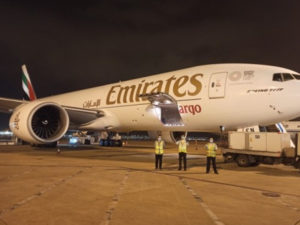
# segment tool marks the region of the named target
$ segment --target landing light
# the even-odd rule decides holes
[[[77,144],[78,142],[78,138],[76,137],[72,137],[71,139],[70,137],[69,144]]]

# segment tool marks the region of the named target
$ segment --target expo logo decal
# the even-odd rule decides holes
[[[201,106],[197,104],[198,105],[183,105],[179,106],[179,113],[182,114],[189,113],[193,115],[200,113],[202,109],[201,110]]]

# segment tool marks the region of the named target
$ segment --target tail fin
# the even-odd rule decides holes
[[[22,85],[24,93],[25,100],[26,99],[32,101],[37,99],[33,86],[30,79],[29,75],[27,71],[26,65],[22,65]]]

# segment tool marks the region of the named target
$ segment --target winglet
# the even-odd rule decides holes
[[[37,99],[33,86],[30,79],[29,75],[27,71],[26,65],[22,65],[22,83],[23,91],[25,92],[26,96],[25,96],[28,100],[32,101]]]

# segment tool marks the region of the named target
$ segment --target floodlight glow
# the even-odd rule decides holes
[[[78,138],[76,137],[72,137],[71,139],[70,137],[69,144],[77,144],[78,142]]]

